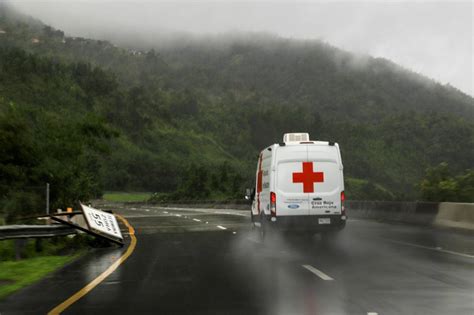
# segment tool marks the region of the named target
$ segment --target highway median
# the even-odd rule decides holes
[[[474,231],[474,203],[432,202],[419,202],[385,201],[348,200],[346,204],[349,218],[365,219],[390,222],[428,226],[445,229],[454,229],[462,231]],[[184,200],[167,203],[154,203],[154,205],[159,205],[165,207],[198,208],[236,210],[250,210],[250,204],[246,201],[238,200],[216,201],[209,200],[195,201]]]

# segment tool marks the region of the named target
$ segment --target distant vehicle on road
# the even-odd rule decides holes
[[[288,133],[284,135],[282,143],[272,145],[261,151],[258,161],[256,176],[256,187],[247,198],[252,199],[251,217],[254,226],[260,229],[260,235],[263,240],[269,232],[276,231],[310,234],[321,233],[325,236],[333,235],[345,227],[346,220],[343,173],[343,167],[338,143],[322,141],[310,141],[308,133]]]

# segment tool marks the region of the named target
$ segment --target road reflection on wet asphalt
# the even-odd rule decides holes
[[[277,235],[268,242],[261,243],[256,232],[251,228],[247,211],[216,209],[191,209],[163,208],[148,205],[136,206],[100,205],[124,215],[134,227],[138,241],[136,249],[126,262],[88,294],[66,310],[64,314],[93,314],[101,312],[121,314],[155,313],[164,314],[376,314],[474,314],[474,238],[470,235],[415,226],[397,225],[360,220],[349,220],[347,227],[332,244],[323,243],[317,236],[311,238]],[[9,297],[0,304],[0,314],[31,314],[46,313],[93,279],[121,255],[124,249],[111,248],[94,251],[46,279]]]

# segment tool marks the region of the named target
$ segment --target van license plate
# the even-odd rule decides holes
[[[328,218],[319,218],[318,221],[319,224],[330,224],[331,222],[330,220],[332,219]]]

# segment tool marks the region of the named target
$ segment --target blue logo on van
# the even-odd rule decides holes
[[[288,205],[288,208],[292,209],[296,209],[300,207],[299,206],[298,204],[292,204]]]

